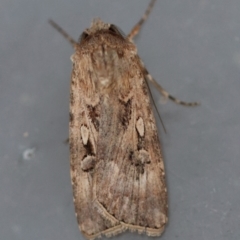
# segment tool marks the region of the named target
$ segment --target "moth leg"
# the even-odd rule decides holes
[[[137,24],[133,27],[130,33],[128,34],[127,38],[131,41],[139,32],[143,24],[147,19],[156,1],[157,0],[151,0],[151,2],[150,2],[148,7],[144,14]]]
[[[178,99],[169,94],[161,85],[157,83],[155,79],[150,75],[146,69],[145,70],[145,77],[154,84],[154,85],[158,90],[164,97],[169,99],[176,103],[177,104],[179,104],[185,106],[196,106],[201,104],[198,102],[185,102]]]

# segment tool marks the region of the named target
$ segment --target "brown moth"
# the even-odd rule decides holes
[[[148,73],[137,53],[137,49],[132,40],[149,14],[156,0],[152,0],[142,19],[138,22],[126,38],[115,25],[104,23],[99,19],[95,19],[90,28],[85,30],[82,34],[79,43],[75,41],[54,22],[50,21],[51,25],[64,35],[74,47],[75,51],[71,58],[73,64],[70,99],[70,131],[71,175],[76,215],[80,229],[87,239],[94,239],[103,235],[109,236],[116,235],[127,230],[145,233],[149,236],[159,236],[163,231],[167,222],[167,193],[163,160],[150,98],[148,87],[146,80],[153,82],[164,96],[178,103],[185,105],[196,105],[196,103],[184,103],[169,95]]]

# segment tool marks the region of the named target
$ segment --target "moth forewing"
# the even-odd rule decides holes
[[[161,234],[167,221],[167,197],[162,158],[155,121],[145,80],[144,69],[138,56],[135,45],[109,24],[103,23],[99,18],[92,23],[90,28],[86,30],[79,44],[75,46],[75,52],[72,57],[73,65],[71,88],[70,112],[71,116],[70,129],[71,173],[73,188],[74,200],[78,222],[81,230],[87,238],[92,239],[103,234],[109,236],[117,234],[127,229],[152,236],[157,236]]]

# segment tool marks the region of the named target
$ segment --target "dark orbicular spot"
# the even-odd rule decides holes
[[[94,126],[97,131],[99,131],[99,118],[100,114],[99,109],[99,105],[97,105],[94,107],[90,105],[87,106],[89,114],[89,115]]]
[[[121,108],[119,112],[119,118],[121,122],[124,129],[125,130],[126,130],[129,124],[130,118],[131,120],[132,108],[132,99],[130,99],[126,102],[125,102],[121,100],[119,100],[120,103],[122,107]]]
[[[145,146],[145,140],[144,135],[142,138],[138,133],[138,140],[137,149],[140,150],[144,148]]]
[[[85,149],[86,149],[87,155],[95,155],[93,146],[91,142],[92,141],[88,141],[86,145],[84,145]]]
[[[131,150],[129,152],[129,160],[132,161],[133,159],[134,152],[135,151]]]

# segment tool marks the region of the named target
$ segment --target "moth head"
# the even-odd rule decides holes
[[[79,43],[81,43],[86,40],[90,38],[90,37],[96,35],[94,34],[102,33],[100,34],[106,33],[123,38],[125,39],[126,37],[122,30],[116,26],[117,25],[105,23],[99,19],[94,19],[92,23],[90,28],[86,29],[81,35],[79,39]]]

